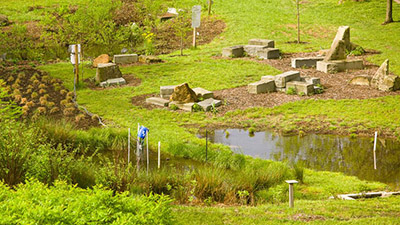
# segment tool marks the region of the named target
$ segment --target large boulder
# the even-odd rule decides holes
[[[106,54],[103,54],[99,56],[95,59],[94,59],[93,63],[93,67],[98,67],[99,64],[105,64],[110,62],[111,60],[110,56]]]
[[[345,41],[341,40],[336,40],[333,44],[331,48],[327,54],[324,59],[324,61],[341,60],[347,59],[346,58],[346,48]]]
[[[117,65],[113,63],[108,63],[104,64],[99,64],[96,71],[96,76],[95,78],[97,82],[101,82],[109,80],[109,79],[118,78],[122,77],[122,74]]]
[[[198,99],[196,93],[191,89],[187,83],[186,83],[179,85],[174,88],[174,91],[171,96],[170,99],[171,102],[183,103],[187,103],[196,102]]]

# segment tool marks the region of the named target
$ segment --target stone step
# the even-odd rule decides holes
[[[286,83],[292,81],[300,81],[300,72],[296,71],[288,71],[284,73],[279,75],[275,76],[275,83],[276,87],[278,87],[282,88],[286,87]]]
[[[171,85],[169,86],[160,86],[160,95],[162,98],[166,98],[170,99],[169,98],[172,94],[173,93],[176,86],[177,85]]]
[[[267,76],[262,76],[261,79],[261,81],[268,81],[275,80],[275,76],[271,75],[265,75]]]
[[[248,92],[252,94],[267,93],[274,92],[275,90],[275,81],[271,80],[269,81],[260,81],[252,83],[248,85]]]
[[[208,98],[210,99],[207,99],[203,101],[196,103],[206,112],[211,110],[213,106],[212,106],[214,103],[214,107],[218,107],[222,105],[222,101],[221,100],[217,100],[212,98]]]
[[[255,45],[268,46],[270,48],[274,48],[275,46],[275,44],[273,40],[261,39],[250,39],[248,43],[250,45]]]
[[[363,60],[353,59],[355,60],[345,60],[325,61],[318,61],[316,70],[326,73],[333,73],[342,72],[348,70],[360,70],[364,68],[363,64]]]
[[[244,55],[244,50],[243,46],[239,45],[238,46],[234,46],[225,48],[222,50],[222,56],[227,57],[234,57],[232,58],[243,57]]]
[[[318,61],[321,61],[325,58],[323,57],[309,57],[305,58],[292,58],[291,61],[291,66],[294,68],[315,68]]]
[[[148,103],[164,107],[168,107],[169,105],[169,101],[165,99],[157,97],[146,98],[146,103]]]
[[[280,53],[279,49],[275,48],[265,48],[267,49],[258,50],[256,54],[259,58],[266,59],[278,59],[280,57]]]
[[[288,91],[291,87],[292,89],[293,87],[297,94],[303,93],[306,95],[310,95],[314,93],[314,85],[309,83],[298,81],[291,81],[286,84],[286,91]]]
[[[212,98],[214,97],[213,92],[209,91],[199,87],[191,89],[194,91],[198,98],[207,99]]]
[[[177,106],[180,109],[186,111],[191,112],[193,111],[193,107],[194,105],[195,104],[197,103],[187,103],[184,104],[176,102],[172,101],[174,102],[170,102],[168,105],[170,108],[173,105]]]
[[[101,87],[105,87],[117,85],[122,85],[126,84],[126,80],[124,78],[120,77],[120,78],[109,79],[106,81],[100,83],[100,85]]]
[[[119,64],[129,64],[133,63],[138,62],[138,55],[136,54],[123,54],[121,55],[114,55],[114,63]]]
[[[244,51],[248,54],[247,55],[255,57],[255,56],[259,56],[257,55],[258,51],[261,51],[270,47],[266,46],[256,45],[246,45],[242,47],[244,47]]]
[[[122,74],[119,68],[119,66],[113,63],[107,63],[105,64],[98,64],[96,71],[96,75],[95,80],[100,83],[109,79],[118,78],[122,77]]]

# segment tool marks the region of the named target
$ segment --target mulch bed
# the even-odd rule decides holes
[[[84,80],[84,81],[87,86],[88,87],[93,90],[104,90],[118,88],[130,86],[136,87],[134,86],[140,86],[141,82],[141,79],[134,76],[135,75],[130,74],[126,74],[122,76],[126,81],[126,84],[124,85],[116,86],[112,86],[106,87],[104,88],[97,85],[96,84],[93,78],[88,78]]]

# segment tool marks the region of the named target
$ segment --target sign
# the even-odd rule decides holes
[[[69,45],[68,52],[70,52],[70,61],[74,66],[75,64],[75,45]],[[78,64],[80,64],[81,50],[81,45],[79,44],[77,45],[78,49]]]
[[[199,5],[195,5],[194,7],[193,5],[192,12],[192,28],[196,28],[200,27],[201,15],[201,6]]]

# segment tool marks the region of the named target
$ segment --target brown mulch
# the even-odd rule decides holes
[[[84,81],[87,86],[88,87],[93,90],[104,90],[118,88],[130,86],[134,86],[132,87],[139,86],[141,83],[141,79],[134,76],[135,75],[130,74],[126,74],[122,76],[126,81],[126,83],[125,85],[115,86],[106,87],[104,88],[97,85],[96,84],[93,78],[88,78],[84,80]]]

